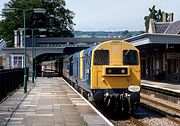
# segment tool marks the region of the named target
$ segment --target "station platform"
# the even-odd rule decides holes
[[[166,91],[170,91],[176,93],[180,93],[180,83],[175,83],[167,82],[163,82],[148,80],[143,80],[142,78],[141,83],[142,85],[155,88],[161,89]]]
[[[94,109],[92,105],[88,103],[85,99],[74,90],[61,78],[37,78],[35,84],[28,84],[28,93],[26,94],[23,93],[23,88],[19,89],[15,93],[0,104],[0,125],[17,126],[88,126],[107,126],[114,125],[110,122],[96,110]]]

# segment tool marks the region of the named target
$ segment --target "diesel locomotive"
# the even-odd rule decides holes
[[[130,112],[133,106],[140,101],[140,91],[141,87],[140,82],[140,55],[138,49],[129,43],[124,41],[118,40],[110,40],[112,41],[107,41],[97,45],[91,47],[74,54],[70,56],[65,57],[63,63],[63,76],[77,89],[86,97],[90,100],[94,100],[96,104],[109,108],[111,108],[115,111],[121,111]]]

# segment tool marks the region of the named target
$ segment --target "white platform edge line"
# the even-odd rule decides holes
[[[74,90],[82,99],[86,101],[91,108],[101,117],[104,118],[102,119],[110,125],[108,126],[114,126],[109,120],[96,109],[91,103],[87,100],[78,92],[67,82],[62,78],[70,88]]]

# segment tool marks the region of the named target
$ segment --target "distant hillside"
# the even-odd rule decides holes
[[[124,31],[116,31],[112,32],[108,31],[109,32],[103,31],[73,31],[74,37],[82,38],[93,37],[105,38],[109,37],[120,38],[124,39],[125,38],[131,37],[137,35],[141,34],[140,33],[140,31],[130,31],[126,30]]]

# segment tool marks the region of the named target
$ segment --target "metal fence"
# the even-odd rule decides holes
[[[24,76],[24,68],[20,68],[18,69],[14,69],[0,70],[0,101],[5,98],[8,94],[8,93],[12,92],[16,89],[22,86],[23,86]],[[29,68],[27,68],[27,77],[29,77]]]

